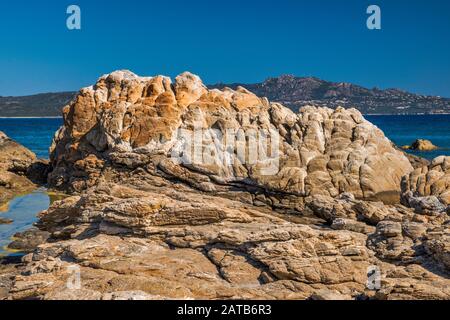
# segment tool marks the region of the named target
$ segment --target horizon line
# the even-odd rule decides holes
[[[315,76],[310,75],[300,76],[288,73],[284,73],[277,76],[271,76],[267,77],[263,80],[255,82],[249,83],[239,82],[237,81],[225,83],[226,82],[218,82],[209,84],[205,84],[206,87],[221,85],[229,86],[230,85],[251,85],[260,84],[272,79],[276,79],[288,76],[293,77],[299,79],[315,79],[326,82],[334,84],[348,84],[360,87],[369,90],[373,90],[377,89],[383,91],[392,90],[396,90],[420,96],[440,98],[446,99],[450,99],[450,96],[434,95],[432,94],[420,93],[416,91],[411,91],[408,89],[404,89],[396,87],[388,87],[384,88],[377,86],[370,87],[365,85],[360,84],[348,81],[338,81],[326,80],[322,78]],[[91,86],[92,85],[82,86],[77,89],[72,90],[52,91],[39,92],[20,95],[4,95],[0,94],[0,98],[18,98],[49,94],[77,93],[82,89]],[[128,70],[141,77],[148,77],[146,76],[141,76],[130,70]],[[107,75],[115,71],[111,72],[103,75]],[[154,77],[159,75],[151,76],[149,77]],[[169,76],[170,79],[174,78]],[[101,77],[100,76],[96,81]]]

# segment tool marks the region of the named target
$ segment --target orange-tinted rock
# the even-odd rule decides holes
[[[350,192],[360,198],[376,198],[383,194],[394,193],[399,197],[401,177],[413,170],[404,154],[394,148],[380,130],[365,120],[357,110],[303,107],[297,115],[281,105],[256,96],[244,88],[216,90],[209,90],[204,86],[199,77],[186,72],[177,77],[173,85],[168,77],[139,77],[128,71],[118,71],[99,79],[96,85],[81,90],[79,95],[65,110],[65,125],[55,137],[51,158],[54,168],[50,181],[55,181],[71,189],[82,187],[83,183],[73,178],[74,164],[92,154],[114,166],[114,158],[123,158],[120,154],[148,157],[147,162],[161,162],[161,157],[170,158],[173,151],[180,147],[180,130],[200,129],[214,135],[197,145],[202,158],[199,164],[185,152],[184,156],[193,162],[183,166],[194,173],[218,180],[225,184],[246,182],[274,192],[288,192],[299,197],[320,194],[335,196],[343,192]],[[265,152],[271,157],[262,159],[260,154],[253,156],[250,152],[263,150],[251,137],[254,132],[268,134],[270,145]],[[228,147],[225,140],[230,130],[234,130],[232,136],[237,144],[232,148]],[[223,154],[225,158],[217,160],[217,154]],[[181,170],[173,167],[175,176]],[[213,138],[217,132],[220,137]]]
[[[9,138],[2,132],[0,132],[0,207],[16,195],[17,195],[29,192],[36,188],[35,186],[26,176],[31,165],[36,161],[36,157],[34,153]]]

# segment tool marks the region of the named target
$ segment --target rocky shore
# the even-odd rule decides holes
[[[29,169],[36,160],[35,154],[30,151],[9,138],[2,132],[0,132],[0,213],[2,208],[6,209],[7,202],[16,195],[32,191],[36,186],[26,176]]]
[[[429,163],[411,161],[355,109],[304,107],[298,113],[259,97],[241,87],[208,90],[197,76],[185,72],[173,81],[166,77],[140,77],[128,71],[118,71],[101,77],[95,85],[81,90],[77,96],[64,110],[64,125],[56,134],[51,149],[49,187],[67,192],[71,197],[53,203],[49,209],[40,213],[37,227],[45,233],[44,242],[24,257],[19,265],[0,268],[0,299],[380,299],[450,299],[450,241],[449,224],[450,202],[450,157],[440,157]]]

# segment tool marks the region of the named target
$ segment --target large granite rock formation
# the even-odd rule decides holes
[[[39,228],[52,234],[50,240],[23,258],[23,264],[9,282],[0,283],[0,298],[25,299],[268,299],[450,299],[449,221],[447,211],[436,211],[432,214],[402,205],[392,197],[389,205],[386,195],[400,195],[402,177],[410,174],[413,169],[403,153],[395,149],[381,131],[365,120],[357,110],[331,109],[305,107],[297,115],[282,106],[257,97],[243,88],[218,90],[207,90],[196,76],[186,73],[178,77],[173,85],[166,77],[142,78],[128,72],[120,71],[101,78],[95,86],[84,89],[64,111],[65,124],[56,134],[51,157],[53,170],[48,179],[52,186],[73,192],[72,196],[52,204],[50,208],[40,214]],[[277,131],[281,136],[269,140],[278,146],[274,157],[249,160],[250,150],[258,145],[249,138],[254,131],[269,133]],[[199,127],[208,133],[199,147],[180,144],[186,136],[179,134]],[[233,149],[220,138],[227,135],[227,128],[244,138]],[[203,161],[196,162],[188,151],[196,148]],[[226,156],[212,161],[205,155],[219,155],[224,148]],[[244,144],[244,157],[238,150]]]
[[[343,192],[350,192],[359,198],[374,199],[391,194],[399,196],[401,177],[413,170],[403,153],[395,149],[379,129],[365,120],[357,110],[332,109],[309,107],[302,108],[298,115],[281,105],[256,96],[242,87],[235,90],[208,90],[197,76],[185,73],[177,77],[175,83],[165,77],[142,78],[127,71],[118,71],[100,78],[95,86],[83,89],[72,103],[64,109],[64,125],[56,136],[51,157],[54,169],[49,181],[54,185],[80,191],[97,184],[112,167],[125,166],[131,169],[151,164],[163,172],[204,191],[216,191],[215,183],[231,188],[253,186],[269,192],[282,193],[302,197],[317,194],[336,196]],[[200,155],[195,160],[195,154],[181,153],[184,159],[189,161],[188,165],[179,165],[167,160],[179,149],[180,132],[190,132],[202,130],[203,137],[196,147]],[[268,150],[274,157],[261,158],[261,146],[252,140],[254,132],[266,134],[274,150]],[[229,131],[234,133],[235,142],[231,151],[227,139]],[[257,157],[252,162],[249,155],[254,148],[259,148]],[[207,157],[214,154],[225,154],[221,159],[216,156],[208,161]]]
[[[35,154],[26,148],[20,145],[6,136],[3,132],[0,132],[0,208],[12,198],[16,195],[32,191],[35,187],[33,183],[25,176],[28,171],[30,166],[35,162],[36,158]]]

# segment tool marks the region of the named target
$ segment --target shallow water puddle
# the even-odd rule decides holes
[[[12,220],[13,222],[9,224],[0,224],[0,256],[13,254],[7,248],[8,244],[12,242],[11,238],[18,232],[22,232],[30,228],[37,220],[37,214],[42,211],[48,209],[51,202],[49,195],[45,189],[38,189],[31,193],[23,196],[16,197],[7,204],[9,205],[2,206],[2,210],[0,210],[0,217],[8,220]]]

